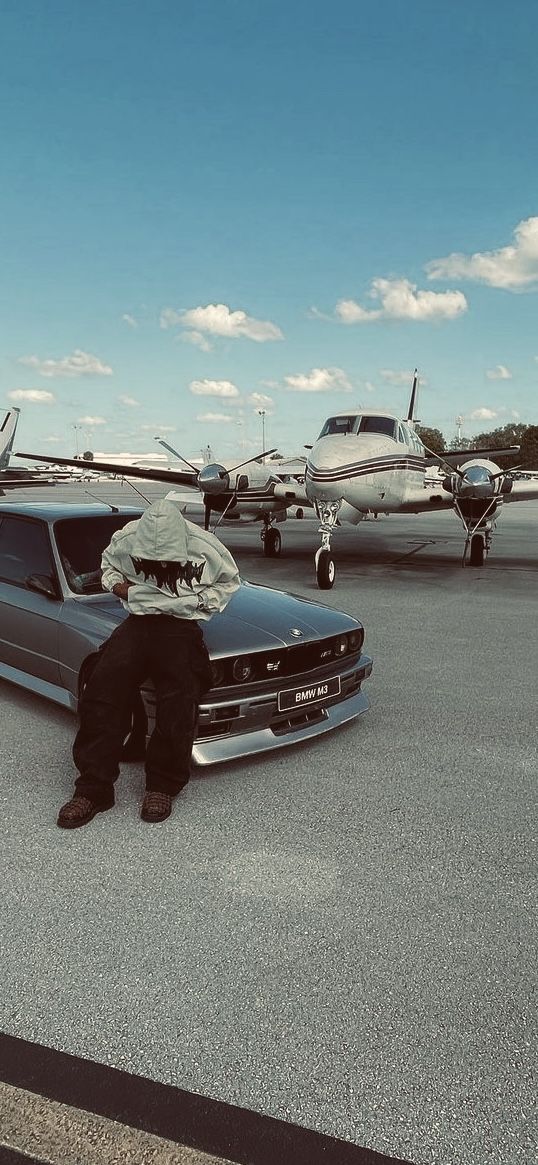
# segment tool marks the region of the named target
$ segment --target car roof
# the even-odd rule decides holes
[[[128,506],[113,506],[108,504],[90,503],[86,504],[76,503],[5,502],[0,504],[0,514],[12,514],[36,518],[50,522],[65,518],[86,518],[90,516],[103,516],[107,514],[118,514],[134,518],[140,516],[143,511],[139,508]]]

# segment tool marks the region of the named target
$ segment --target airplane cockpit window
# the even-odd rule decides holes
[[[368,433],[377,434],[390,437],[397,440],[397,423],[395,419],[383,416],[362,416],[358,432],[361,433]]]
[[[344,435],[352,433],[354,431],[358,417],[353,415],[341,415],[328,418],[319,434],[319,438],[331,435]]]

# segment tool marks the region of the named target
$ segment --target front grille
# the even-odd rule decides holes
[[[234,659],[221,659],[213,661],[215,666],[213,688],[223,688],[244,683],[250,684],[261,681],[277,680],[282,677],[309,675],[313,671],[321,667],[329,666],[336,661],[345,664],[351,663],[360,656],[360,647],[343,655],[337,652],[336,646],[343,636],[339,635],[309,643],[304,643],[266,652],[254,653],[248,656],[252,669],[247,681],[236,680],[233,675]]]

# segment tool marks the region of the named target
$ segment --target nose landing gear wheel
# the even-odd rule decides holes
[[[266,530],[263,542],[264,555],[270,557],[276,557],[280,556],[281,550],[281,536],[279,531],[271,527]]]
[[[322,550],[319,555],[316,562],[316,574],[318,585],[320,589],[331,589],[334,584],[336,572],[334,563],[330,551],[326,550]]]
[[[484,565],[485,549],[485,545],[483,536],[479,534],[475,534],[471,540],[469,561],[471,566],[475,566],[480,567]]]

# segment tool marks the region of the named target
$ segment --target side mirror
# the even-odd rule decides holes
[[[26,586],[30,590],[42,594],[51,599],[57,600],[58,596],[57,591],[53,578],[44,574],[32,574],[25,579]]]

